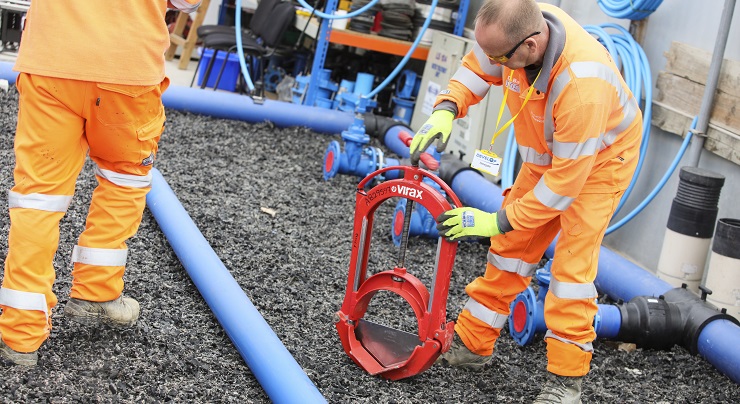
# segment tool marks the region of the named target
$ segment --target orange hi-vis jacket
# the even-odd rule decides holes
[[[539,4],[546,19],[560,21],[553,27],[565,30],[561,33],[551,33],[551,41],[546,51],[541,73],[531,97],[513,124],[520,154],[529,171],[540,177],[536,186],[525,195],[499,212],[499,225],[504,232],[516,229],[531,229],[547,223],[567,208],[580,193],[618,192],[627,188],[631,180],[638,155],[642,129],[642,115],[638,104],[606,49],[559,8],[546,4]],[[462,64],[445,90],[436,99],[435,109],[453,109],[459,118],[466,115],[468,106],[478,103],[487,93],[491,85],[505,85],[509,91],[506,102],[513,116],[520,110],[530,85],[538,71],[527,73],[526,69],[517,69],[509,82],[510,70],[489,60],[478,44],[463,59]],[[552,39],[565,38],[558,43]],[[609,169],[599,170],[606,165]]]
[[[102,83],[137,85],[155,85],[161,83],[165,76],[164,66],[165,62],[164,53],[170,45],[169,34],[164,18],[169,3],[165,0],[108,1],[92,0],[74,0],[56,1],[37,0],[31,2],[22,36],[21,47],[15,66],[16,71],[43,76]],[[176,0],[169,4],[186,11],[196,9],[201,0]],[[79,45],[69,44],[77,41]]]

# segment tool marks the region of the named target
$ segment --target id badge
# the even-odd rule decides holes
[[[495,153],[485,150],[476,150],[474,156],[472,160],[471,167],[495,176],[497,176],[500,170],[502,159],[498,157]]]

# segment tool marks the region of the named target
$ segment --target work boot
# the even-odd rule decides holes
[[[135,300],[121,295],[119,298],[105,302],[94,302],[74,298],[70,298],[65,306],[64,311],[65,317],[76,322],[86,325],[93,325],[106,324],[118,328],[126,328],[134,325],[139,317],[140,308],[139,303]]]
[[[534,401],[535,404],[581,404],[581,396],[583,376],[579,377],[575,377],[561,376],[549,373],[547,382],[543,387],[539,394]]]
[[[0,359],[4,362],[22,366],[36,366],[38,361],[38,356],[37,351],[26,353],[18,352],[12,349],[3,342],[0,334]]]
[[[492,359],[492,355],[485,356],[476,354],[470,351],[462,341],[459,336],[455,332],[450,349],[438,357],[434,364],[440,364],[444,366],[458,367],[476,370],[482,370]]]

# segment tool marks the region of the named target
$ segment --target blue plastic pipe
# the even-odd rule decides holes
[[[185,269],[233,343],[271,400],[276,403],[326,403],[324,398],[263,318],[205,239],[158,170],[153,168],[152,190],[147,195],[147,205]]]
[[[354,115],[347,112],[272,100],[264,100],[264,104],[255,104],[250,97],[232,93],[209,91],[181,86],[170,86],[161,97],[164,107],[226,119],[233,119],[256,123],[260,122],[269,121],[280,127],[301,126],[307,127],[317,132],[331,134],[340,133],[348,128],[354,121]]]
[[[15,83],[17,77],[19,73],[12,70],[13,66],[13,63],[0,61],[0,79],[4,79],[8,81],[12,84]]]

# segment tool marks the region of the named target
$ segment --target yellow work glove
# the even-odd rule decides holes
[[[437,228],[441,237],[445,238],[449,241],[456,241],[461,238],[490,237],[501,234],[497,221],[497,213],[489,213],[470,207],[462,207],[449,210],[441,214],[437,219]]]
[[[435,139],[440,139],[437,145],[437,151],[442,152],[445,148],[452,129],[452,122],[455,116],[452,112],[445,110],[435,110],[432,114],[413,138],[409,148],[412,165],[418,165],[419,160],[421,153],[425,152]]]

